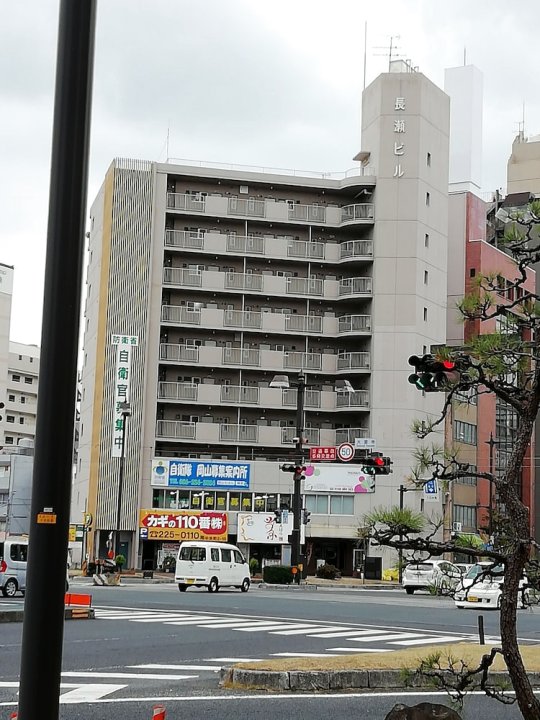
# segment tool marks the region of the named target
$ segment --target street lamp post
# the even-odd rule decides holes
[[[490,475],[489,486],[489,514],[488,516],[489,520],[488,529],[490,538],[492,537],[493,531],[493,496],[494,474],[494,447],[500,443],[493,439],[493,435],[490,431],[490,439],[484,442],[489,445],[489,471]]]
[[[120,554],[120,534],[122,493],[124,476],[125,450],[126,429],[127,419],[131,414],[131,407],[129,402],[122,402],[118,405],[122,416],[121,456],[120,457],[117,502],[116,524],[115,527],[115,557]]]

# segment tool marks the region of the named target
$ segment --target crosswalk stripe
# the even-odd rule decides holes
[[[313,637],[324,638],[333,638],[353,636],[365,636],[374,635],[372,636],[380,635],[380,630],[349,630],[345,632],[330,632],[320,633],[309,635]]]
[[[389,641],[390,644],[401,645],[413,646],[417,645],[439,643],[451,643],[459,641],[463,641],[468,639],[463,637],[457,637],[450,636],[446,637],[436,636],[425,636],[415,640],[405,641]]]
[[[135,669],[152,670],[179,670],[202,671],[208,670],[214,672],[221,670],[222,665],[188,665],[166,664],[150,664],[147,664],[128,666],[127,667]]]
[[[319,627],[315,626],[315,627],[302,628],[298,628],[289,630],[273,631],[272,634],[276,634],[288,636],[293,635],[302,635],[312,631],[323,630],[327,629],[327,627]]]
[[[299,631],[304,632],[313,630],[314,631],[321,629],[323,629],[316,625],[309,623],[311,624],[296,624],[292,626],[291,630],[279,630],[271,631],[271,634],[288,634],[295,631]]]
[[[167,615],[156,617],[152,617],[134,618],[132,622],[149,623],[153,623],[179,621],[183,620],[194,624],[197,620],[181,614],[175,614],[177,615]]]
[[[66,672],[61,672],[63,677],[103,678],[114,679],[141,679],[164,680],[176,680],[193,679],[199,677],[196,675],[186,675],[178,674],[172,675],[158,674],[110,672],[90,671],[68,671]]]
[[[391,649],[364,648],[365,647],[359,648],[349,648],[337,647],[335,648],[327,648],[332,652],[347,652],[356,654],[367,653],[377,653],[392,652]]]
[[[275,657],[335,657],[337,656],[327,653],[317,653],[287,652],[281,653],[273,653],[272,656]]]
[[[239,631],[244,632],[259,632],[290,628],[291,629],[298,627],[294,624],[288,623],[273,623],[271,624],[267,624],[263,626],[255,627],[252,626],[243,628],[238,628]]]
[[[250,624],[246,619],[242,621],[216,622],[204,622],[202,625],[205,627],[220,629],[225,629],[229,628],[234,629],[238,629],[244,627],[256,627],[265,626],[268,624],[264,621],[258,621]]]
[[[242,658],[231,658],[224,657],[220,658],[213,658],[212,660],[215,662],[227,663],[232,662],[230,663],[251,662],[263,662],[265,659]]]
[[[387,642],[401,640],[399,641],[404,641],[408,639],[412,640],[416,638],[422,638],[422,635],[417,632],[413,633],[387,633],[376,636],[364,637],[349,637],[348,641],[361,642],[383,641]],[[403,642],[400,644],[409,644],[404,642]]]

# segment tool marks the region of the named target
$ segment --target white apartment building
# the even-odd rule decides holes
[[[410,432],[412,419],[438,413],[441,398],[420,394],[407,380],[409,355],[420,354],[446,339],[447,233],[449,98],[420,72],[382,74],[363,93],[362,146],[355,169],[341,174],[264,171],[251,168],[114,160],[91,208],[79,449],[72,516],[88,510],[94,518],[89,540],[90,559],[104,556],[110,531],[115,530],[120,486],[121,548],[131,567],[154,561],[183,536],[178,528],[227,528],[228,537],[262,560],[287,562],[290,555],[287,533],[269,529],[274,508],[290,508],[293,475],[279,471],[282,462],[295,462],[296,390],[270,387],[274,375],[288,375],[292,386],[300,370],[306,375],[305,416],[306,447],[334,447],[363,438],[374,438],[377,450],[393,458],[393,474],[377,477],[374,487],[366,481],[357,457],[350,463],[308,463],[303,506],[312,513],[305,531],[305,553],[309,571],[324,559],[350,574],[365,555],[393,563],[390,552],[364,546],[357,536],[364,514],[375,506],[398,504],[398,487],[410,473],[416,444]],[[335,392],[336,379],[349,380],[353,393]],[[263,512],[267,527],[249,535],[244,529],[258,524]],[[421,506],[421,493],[407,493],[407,504]]]
[[[10,448],[18,446],[22,439],[29,441],[33,444],[35,435],[39,373],[40,349],[35,345],[31,345],[14,342],[9,342],[9,351],[7,369],[6,396],[3,423],[5,452],[10,452]]]

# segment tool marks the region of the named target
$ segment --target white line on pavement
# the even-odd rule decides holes
[[[400,640],[403,641],[408,640],[419,639],[419,643],[423,642],[423,636],[417,632],[415,633],[389,633],[368,637],[349,637],[347,641],[362,642],[383,641],[387,642]],[[409,644],[404,642],[400,644]]]
[[[313,626],[306,628],[302,628],[297,626],[297,628],[289,630],[275,631],[271,634],[276,634],[288,636],[293,635],[304,635],[313,631],[319,631],[326,630],[329,628],[320,626],[321,627]]]
[[[183,670],[202,671],[206,670],[214,672],[219,671],[222,666],[220,665],[188,665],[166,664],[144,664],[140,665],[126,666],[133,669],[164,670]]]
[[[86,671],[69,671],[61,673],[63,677],[107,678],[114,679],[141,679],[164,680],[181,680],[198,678],[198,675],[173,675],[155,674],[133,673]]]
[[[313,637],[324,638],[343,637],[354,636],[365,636],[374,635],[372,636],[380,635],[381,630],[357,630],[355,631],[351,630],[346,632],[329,632],[318,634],[309,635]]]
[[[443,643],[450,643],[460,641],[466,641],[467,638],[457,636],[453,637],[451,636],[447,637],[435,636],[425,636],[419,639],[407,641],[396,641],[389,640],[388,643],[396,645],[404,645],[411,646],[424,644]]]
[[[291,629],[298,627],[296,624],[290,623],[267,623],[262,626],[253,626],[242,628],[238,628],[239,631],[244,632],[260,632],[273,630],[286,629],[288,628]]]
[[[226,658],[212,658],[212,661],[224,663],[225,662],[239,663],[242,662],[263,662],[265,659],[242,658]]]
[[[349,648],[337,647],[335,648],[328,648],[329,651],[338,652],[347,652],[355,654],[371,653],[394,652],[390,649],[383,649],[359,647],[355,648]]]
[[[126,685],[110,684],[86,684],[60,695],[60,704],[92,703],[105,696],[127,687]]]
[[[298,653],[290,652],[285,652],[281,653],[273,653],[272,656],[277,657],[320,657],[318,658],[325,657],[336,657],[336,655],[325,653],[308,653],[296,652]]]

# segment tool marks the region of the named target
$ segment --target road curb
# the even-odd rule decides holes
[[[405,670],[394,669],[309,671],[278,671],[250,670],[232,667],[225,667],[220,670],[220,687],[246,689],[260,689],[302,692],[312,692],[318,690],[372,689],[376,690],[434,688],[433,678],[418,676]],[[510,682],[508,672],[493,672],[488,676],[494,685]],[[540,673],[527,673],[534,688],[540,687]],[[479,687],[480,680],[474,687]]]
[[[304,591],[320,591],[329,589],[334,591],[345,590],[356,590],[361,591],[378,590],[393,591],[402,589],[398,586],[392,586],[380,584],[374,585],[338,585],[334,586],[327,584],[306,583],[300,585],[270,584],[262,582],[257,585],[259,589],[270,590],[281,590]]]

